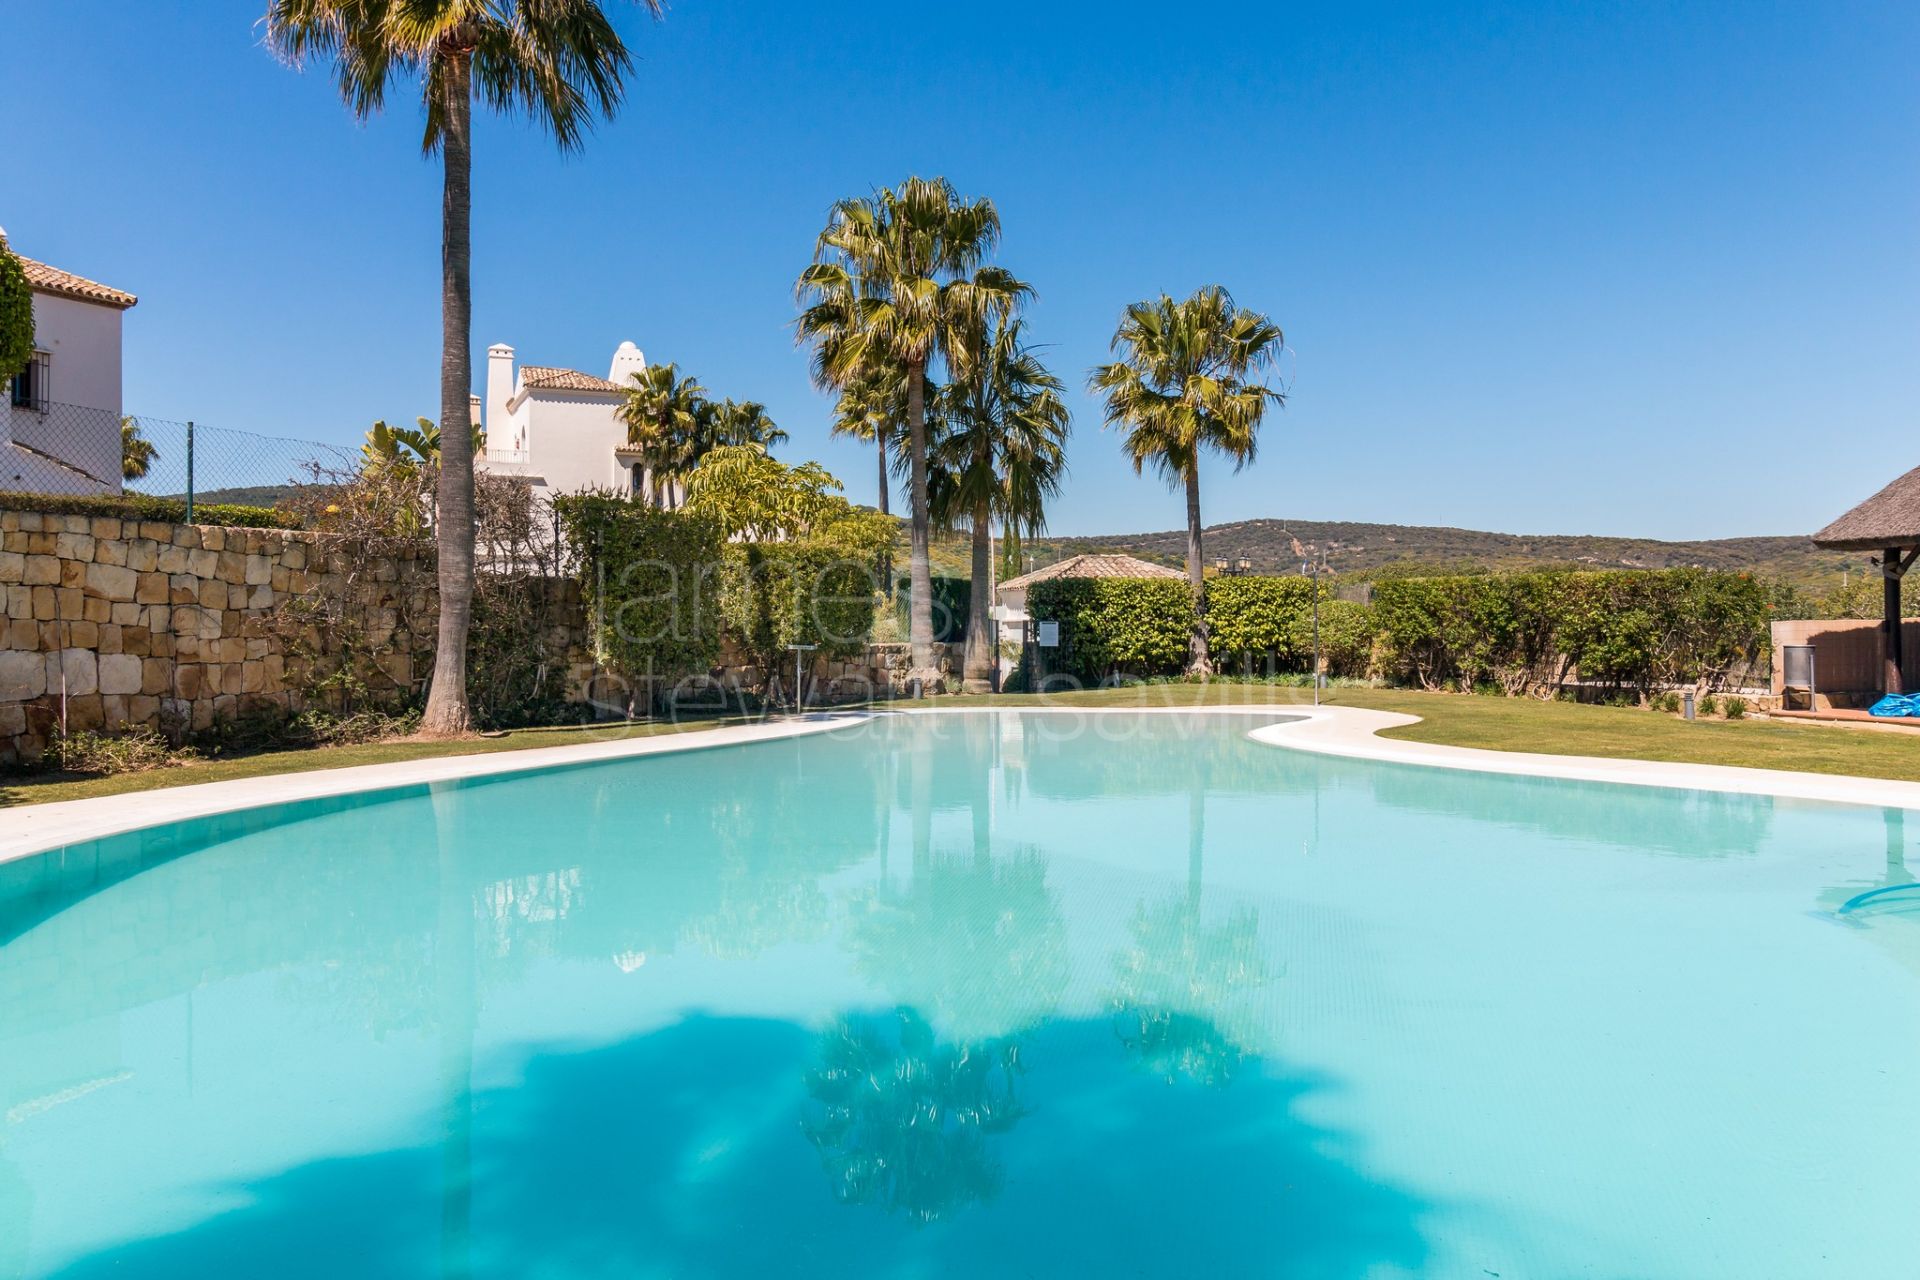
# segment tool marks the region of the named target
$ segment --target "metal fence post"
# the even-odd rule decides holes
[[[190,419],[186,424],[186,448],[185,523],[194,524],[195,486],[195,431],[194,424]]]

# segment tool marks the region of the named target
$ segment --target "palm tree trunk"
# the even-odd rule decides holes
[[[888,462],[889,433],[883,426],[875,432],[878,461],[877,511],[883,516],[890,515],[890,476]],[[891,602],[894,596],[891,545],[881,552],[879,567],[884,597]]]
[[[439,620],[435,666],[421,731],[424,736],[459,736],[472,730],[467,693],[467,647],[474,587],[474,484],[469,400],[471,389],[470,169],[471,71],[470,54],[448,56],[445,70],[446,118],[443,136],[443,338],[441,392],[441,465],[438,481],[436,531],[438,547]]]
[[[934,668],[927,479],[927,441],[925,411],[925,361],[917,361],[908,366],[908,410],[910,437],[910,493],[911,517],[910,606],[909,628],[911,677],[926,684],[937,685],[939,676]]]
[[[1203,678],[1212,674],[1206,618],[1206,598],[1198,472],[1197,461],[1187,469],[1186,488],[1188,531],[1187,563],[1189,580],[1194,602],[1194,616],[1187,675]]]
[[[972,554],[970,604],[963,673],[963,689],[970,694],[992,692],[993,668],[998,656],[989,615],[991,603],[991,515],[986,497],[982,496],[976,501],[972,519]]]

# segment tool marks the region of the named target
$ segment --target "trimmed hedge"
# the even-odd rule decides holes
[[[556,498],[553,505],[578,562],[584,602],[597,629],[596,644],[608,664],[632,679],[651,678],[667,682],[708,671],[719,658],[721,611],[716,573],[725,547],[719,522],[711,518],[657,509],[606,494],[583,494]]]
[[[1768,587],[1748,574],[1694,569],[1651,571],[1550,572],[1393,579],[1375,585],[1376,661],[1383,675],[1428,687],[1498,685],[1507,693],[1547,692],[1572,675],[1643,694],[1662,684],[1703,682],[1713,687],[1756,658],[1769,642],[1770,598]]]
[[[187,523],[185,500],[133,493],[83,496],[10,491],[0,491],[0,509],[39,513],[142,520],[170,523]],[[303,527],[295,515],[271,508],[234,504],[194,504],[194,525],[246,528],[295,529]]]
[[[1053,578],[1034,583],[1027,595],[1027,613],[1033,619],[1060,622],[1060,647],[1043,658],[1048,673],[1066,673],[1091,684],[1116,674],[1144,677],[1176,674],[1184,668],[1192,629],[1193,598],[1185,580],[1148,578]]]
[[[1319,602],[1321,651],[1328,675],[1381,677],[1428,688],[1496,686],[1508,694],[1547,694],[1574,677],[1642,694],[1662,685],[1696,683],[1717,688],[1758,658],[1769,642],[1770,590],[1749,574],[1695,569],[1565,571],[1394,578],[1376,582],[1371,606],[1335,599],[1323,583]],[[1151,579],[1056,579],[1034,585],[1027,602],[1030,616],[1062,623],[1061,649],[1045,659],[1048,668],[1092,683],[1115,673],[1143,676],[1174,675],[1183,668],[1192,607],[1185,582]],[[1216,577],[1207,584],[1211,649],[1224,674],[1244,664],[1305,671],[1312,664],[1313,582],[1290,577]]]

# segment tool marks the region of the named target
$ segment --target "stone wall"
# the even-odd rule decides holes
[[[351,554],[341,538],[303,532],[229,528],[5,510],[0,519],[0,764],[34,763],[60,730],[114,732],[129,724],[185,735],[261,709],[299,710],[316,666],[337,667],[338,630],[349,630],[373,657],[358,668],[365,700],[378,703],[417,698],[431,673],[436,607],[431,547],[397,542],[374,556]],[[590,669],[578,589],[571,581],[541,579],[534,587],[551,594],[553,633],[541,639],[564,669],[564,696],[583,700]],[[352,627],[330,628],[284,606],[294,597],[341,602]]]

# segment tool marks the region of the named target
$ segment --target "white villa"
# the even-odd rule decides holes
[[[501,343],[488,348],[485,402],[476,404],[475,420],[485,427],[486,445],[475,465],[488,474],[525,478],[540,498],[594,488],[648,494],[647,474],[627,442],[627,428],[618,416],[624,392],[646,367],[644,355],[632,342],[622,342],[613,355],[608,375],[603,378],[573,369],[528,365],[515,369],[515,348]]]
[[[121,491],[122,314],[137,303],[134,295],[17,254],[32,293],[36,346],[29,366],[12,380],[0,405],[0,489],[69,494],[114,493]]]

